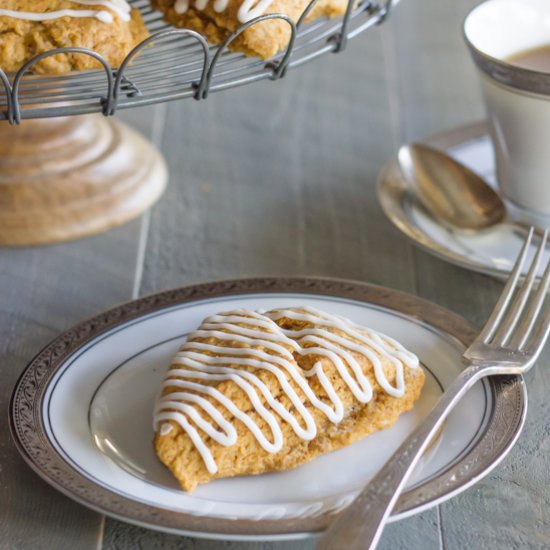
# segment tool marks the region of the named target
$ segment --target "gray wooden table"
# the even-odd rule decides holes
[[[501,289],[498,282],[444,263],[411,246],[385,219],[375,198],[375,179],[382,164],[402,142],[481,118],[482,108],[474,71],[461,40],[460,21],[477,0],[403,0],[389,22],[357,39],[344,54],[321,59],[276,84],[268,82],[212,96],[207,102],[184,101],[123,114],[123,118],[151,137],[167,156],[172,181],[164,198],[148,215],[122,228],[97,237],[63,245],[15,250],[0,250],[0,405],[4,418],[0,426],[0,549],[109,549],[152,548],[312,549],[312,542],[277,544],[218,543],[168,536],[107,519],[70,501],[37,478],[17,455],[5,422],[9,397],[16,378],[38,349],[70,325],[120,301],[172,287],[228,277],[270,275],[324,275],[368,281],[411,292],[454,310],[480,326]],[[484,548],[550,547],[550,398],[550,367],[548,353],[528,378],[530,406],[526,428],[514,450],[488,477],[458,497],[423,514],[388,527],[381,544],[381,549]]]

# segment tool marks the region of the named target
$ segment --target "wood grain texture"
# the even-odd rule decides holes
[[[19,375],[29,361],[48,341],[73,324],[116,303],[130,299],[133,289],[139,245],[141,220],[100,236],[76,242],[46,247],[21,249],[0,249],[0,403],[0,409],[6,414],[12,389]],[[18,454],[10,438],[7,421],[0,424],[0,550],[53,549],[96,549],[100,542],[102,517],[75,503],[51,488],[28,468]],[[135,119],[143,129],[150,128],[153,115],[152,110],[135,112]]]
[[[395,10],[389,23],[382,28],[386,61],[391,87],[393,119],[397,121],[397,136],[400,142],[413,140],[482,118],[484,114],[476,71],[462,38],[462,23],[467,13],[477,4],[479,0],[455,0],[451,1],[425,0],[403,0]]]
[[[416,139],[483,116],[474,70],[460,38],[462,18],[477,0],[403,0],[391,19],[383,26],[358,38],[343,55],[329,56],[288,75],[286,81],[262,83],[213,96],[203,103],[184,101],[149,110],[125,112],[122,118],[156,138],[167,157],[172,180],[164,199],[139,222],[81,242],[36,249],[0,251],[0,408],[5,409],[16,377],[33,354],[54,335],[80,319],[132,296],[182,285],[230,277],[264,275],[318,275],[344,277],[377,283],[418,294],[458,312],[480,327],[502,286],[495,281],[446,264],[411,246],[384,217],[376,201],[374,185],[379,168],[404,140]],[[528,378],[530,409],[524,434],[510,456],[484,481],[441,507],[387,527],[380,549],[543,548],[550,547],[550,471],[547,464],[550,447],[549,415],[550,359],[548,352]],[[27,548],[95,548],[101,535],[104,549],[283,550],[313,550],[313,540],[275,544],[220,542],[170,536],[107,519],[103,533],[100,517],[64,498],[34,476],[17,456],[4,425],[0,423],[0,549]]]
[[[0,286],[2,293],[0,304],[0,409],[6,413],[12,389],[21,371],[37,352],[51,339],[74,323],[112,304],[127,299],[132,285],[139,226],[136,222],[103,237],[54,247],[19,250],[0,250]],[[31,471],[19,456],[10,438],[7,422],[2,421],[0,428],[0,549],[56,548],[71,550],[78,544],[82,550],[96,548],[100,524],[100,516],[74,503],[50,487]]]
[[[164,162],[158,151],[139,134],[114,119],[109,120],[100,115],[26,121],[20,126],[12,127],[6,122],[0,125],[0,246],[42,244],[71,240],[98,233],[125,223],[141,214],[159,198],[165,188],[167,176]]]
[[[275,84],[267,82],[213,96],[201,105],[189,102],[170,104],[163,143],[172,176],[172,185],[152,216],[142,292],[147,293],[163,288],[224,277],[263,275],[327,275],[383,282],[391,286],[412,287],[411,273],[391,269],[395,255],[408,255],[408,244],[395,238],[388,247],[384,240],[389,225],[378,207],[375,196],[375,178],[381,163],[392,149],[393,140],[388,121],[388,107],[379,34],[375,29],[371,35],[362,37],[344,55],[328,57],[287,76],[287,80]],[[365,50],[370,58],[368,63],[363,61]]]

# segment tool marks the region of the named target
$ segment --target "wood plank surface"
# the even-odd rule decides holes
[[[117,302],[177,286],[232,277],[271,275],[317,275],[349,278],[380,284],[420,295],[459,313],[481,326],[501,288],[501,283],[447,264],[413,247],[385,218],[376,200],[375,183],[379,169],[403,141],[414,139],[480,118],[483,113],[475,72],[461,39],[461,21],[477,0],[403,0],[388,22],[353,41],[345,53],[326,57],[289,74],[279,83],[265,82],[212,96],[205,102],[182,101],[144,110],[123,112],[122,117],[161,145],[172,173],[168,191],[159,204],[141,220],[97,237],[63,245],[19,250],[0,249],[0,409],[6,411],[12,387],[24,366],[45,343],[68,326]],[[380,549],[550,548],[550,447],[549,352],[528,379],[530,409],[526,429],[509,457],[487,478],[462,495],[430,511],[387,527]],[[98,516],[57,493],[32,473],[17,455],[5,423],[0,423],[0,549],[85,549],[313,550],[313,540],[282,543],[248,543],[208,541],[166,535]]]
[[[128,298],[133,281],[139,225],[139,221],[114,231],[109,235],[63,245],[22,250],[0,250],[0,286],[2,293],[0,308],[0,409],[6,414],[12,388],[24,367],[41,348],[62,331],[78,321],[112,304]],[[0,549],[56,548],[71,550],[78,546],[84,550],[96,548],[101,520],[100,516],[74,503],[50,487],[29,469],[18,454],[10,438],[7,422],[3,421],[0,426]]]
[[[114,304],[132,298],[142,222],[138,220],[121,228],[97,237],[58,245],[20,249],[0,249],[0,408],[5,418],[12,389],[20,373],[36,353],[53,338],[73,324]],[[73,502],[50,487],[29,469],[18,454],[11,440],[7,422],[3,421],[0,425],[0,550],[29,549],[96,549],[101,542],[103,520],[101,516]],[[143,130],[151,128],[153,109],[136,112],[132,121]]]

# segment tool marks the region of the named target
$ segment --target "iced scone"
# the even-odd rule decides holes
[[[204,35],[212,44],[220,44],[233,32],[256,17],[268,14],[283,14],[297,22],[312,0],[151,0],[152,6],[164,13],[165,20],[174,26],[192,29]],[[233,50],[240,51],[246,54],[266,59],[286,48],[291,35],[290,26],[282,19],[272,19],[253,25],[242,33],[229,47]],[[309,15],[308,20],[324,16],[332,17],[344,14],[349,0],[319,0]]]
[[[0,68],[6,72],[14,72],[36,55],[58,48],[73,47],[87,48],[103,56],[113,68],[118,67],[132,49],[149,35],[139,11],[131,8],[127,0],[33,0],[3,0],[0,4]],[[90,56],[74,53],[63,53],[47,57],[32,66],[32,72],[40,74],[61,74],[77,71],[100,68],[100,63]]]
[[[169,468],[184,490],[191,491],[201,484],[220,478],[290,469],[305,463],[320,455],[348,445],[376,431],[390,427],[402,413],[411,409],[421,393],[425,377],[417,357],[391,338],[357,325],[345,319],[306,306],[261,312],[242,309],[209,317],[193,332],[172,361],[154,411],[155,436],[154,445],[158,457]]]

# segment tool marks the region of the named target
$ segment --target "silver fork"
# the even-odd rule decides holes
[[[526,276],[520,285],[520,280],[534,233],[531,228],[502,294],[482,331],[463,356],[468,366],[448,388],[422,424],[411,434],[348,508],[339,515],[318,542],[317,550],[375,549],[382,533],[385,523],[416,464],[449,413],[470,388],[482,378],[494,375],[512,375],[523,374],[533,366],[542,351],[550,331],[550,304],[545,303],[550,283],[550,261],[546,266],[539,284],[535,284],[549,232],[545,231]]]

